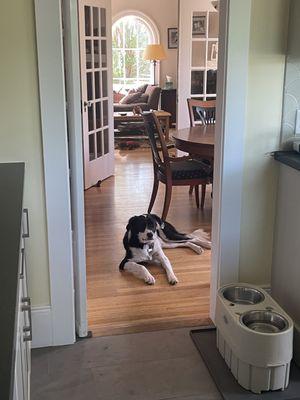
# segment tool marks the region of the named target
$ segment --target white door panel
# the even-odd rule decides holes
[[[192,97],[204,100],[212,99],[216,98],[216,74],[217,64],[218,42],[219,14],[208,0],[180,0],[179,9],[179,39],[178,62],[178,98],[177,125],[178,129],[189,127],[190,123],[187,104],[187,99]]]
[[[113,119],[112,88],[111,45],[111,11],[110,0],[79,0],[80,51],[82,108],[83,140],[85,190],[110,176],[114,174],[114,142]]]

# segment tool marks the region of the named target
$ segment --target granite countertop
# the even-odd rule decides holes
[[[300,171],[300,153],[299,153],[295,151],[275,151],[274,154],[274,159],[286,165],[290,166],[290,167]]]
[[[1,189],[0,200],[0,242],[1,246],[0,257],[0,310],[1,316],[0,351],[0,385],[1,399],[9,399],[13,385],[15,354],[16,331],[17,323],[16,316],[17,316],[19,275],[19,262],[22,216],[24,173],[24,163],[2,163],[0,166],[0,185]]]

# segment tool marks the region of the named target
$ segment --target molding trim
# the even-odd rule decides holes
[[[61,0],[35,0],[36,41],[37,45],[40,106],[42,133],[45,188],[48,245],[49,263],[50,291],[53,328],[53,345],[62,345],[74,343],[75,339],[74,292],[71,215],[69,166],[67,134],[66,106],[62,28],[62,17]]]
[[[42,307],[32,307],[32,329],[33,333],[32,348],[48,347],[53,345],[53,338],[52,315],[52,311],[51,306],[46,306]]]
[[[243,181],[244,149],[244,139],[246,128],[247,111],[246,106],[248,82],[248,65],[251,11],[251,0],[222,0],[220,4],[219,62],[217,89],[217,106],[214,169],[214,188],[212,222],[212,258],[211,281],[210,310],[210,317],[214,322],[217,291],[221,285],[239,281],[240,234]]]

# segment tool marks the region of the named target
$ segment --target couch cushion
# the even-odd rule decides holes
[[[132,93],[128,94],[120,100],[120,104],[130,104],[137,103],[139,100],[141,96],[141,93],[137,92],[136,93]]]

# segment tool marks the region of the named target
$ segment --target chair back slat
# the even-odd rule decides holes
[[[165,166],[168,163],[169,155],[165,140],[160,123],[158,120],[156,115],[152,112],[145,112],[142,114],[143,118],[146,132],[149,140],[153,158],[154,162],[158,168]],[[158,140],[160,147],[160,149],[157,144]]]
[[[199,123],[204,125],[215,124],[216,116],[216,100],[205,101],[189,98],[191,99],[187,99],[189,113],[190,121],[190,126],[193,127]]]

